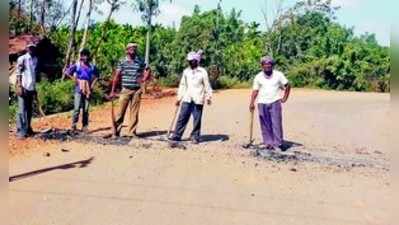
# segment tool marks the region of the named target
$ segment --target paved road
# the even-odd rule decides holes
[[[109,145],[81,140],[36,146],[29,155],[13,157],[10,161],[10,207],[13,213],[11,224],[20,225],[92,225],[158,224],[167,225],[185,224],[196,225],[248,224],[339,225],[387,224],[388,211],[384,203],[390,198],[388,173],[385,168],[370,165],[387,165],[387,151],[386,138],[387,134],[385,118],[388,111],[389,95],[382,94],[335,92],[294,89],[292,97],[284,107],[286,139],[299,145],[289,151],[305,152],[333,160],[337,165],[320,162],[293,161],[280,163],[256,158],[239,146],[247,141],[249,115],[247,109],[249,90],[235,90],[223,91],[215,95],[214,105],[205,109],[203,133],[208,141],[197,146],[186,144],[187,150],[168,148],[166,143],[160,141],[142,140],[134,141],[128,145]],[[162,131],[167,128],[173,112],[172,98],[145,103],[141,115],[140,132]],[[92,129],[109,126],[109,118],[102,112],[93,112],[101,115],[92,117]],[[351,160],[361,160],[371,164],[350,166]],[[94,140],[100,140],[105,131],[92,134]],[[259,143],[259,128],[256,124],[256,136]]]

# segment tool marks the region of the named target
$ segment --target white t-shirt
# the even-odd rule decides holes
[[[253,90],[257,90],[259,91],[257,99],[257,103],[264,104],[269,104],[279,100],[282,98],[281,92],[283,88],[288,82],[287,78],[285,76],[282,72],[275,70],[273,70],[272,76],[268,77],[267,77],[263,71],[257,74],[254,80],[253,85]]]
[[[183,73],[180,83],[178,91],[178,100],[185,102],[189,102],[193,101],[195,104],[199,104],[203,105],[205,100],[210,100],[212,96],[213,91],[210,84],[208,74],[205,69],[201,67],[197,67],[196,69],[186,68]]]
[[[38,61],[36,57],[32,57],[29,53],[26,53],[18,58],[17,63],[17,75],[21,75],[22,77],[22,87],[29,91],[33,91],[35,90],[36,82],[36,75],[37,61]]]

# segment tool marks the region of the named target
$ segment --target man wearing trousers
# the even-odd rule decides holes
[[[198,65],[201,59],[201,54],[196,52],[190,52],[187,56],[189,67],[184,70],[179,86],[178,93],[178,98],[175,106],[181,106],[180,113],[176,125],[175,131],[170,140],[175,141],[181,141],[184,132],[191,115],[193,116],[193,129],[190,136],[193,144],[198,144],[200,140],[203,106],[206,101],[209,106],[211,104],[212,90],[207,71]]]
[[[262,71],[258,74],[256,76],[253,82],[253,90],[249,107],[251,112],[253,112],[255,108],[255,100],[257,100],[258,106],[260,124],[263,140],[267,150],[283,150],[283,137],[282,114],[282,103],[286,102],[290,93],[290,86],[287,79],[282,72],[274,69],[274,60],[270,57],[263,57],[261,60]],[[284,90],[284,94],[282,98],[281,91]]]
[[[38,60],[36,56],[36,46],[33,44],[27,44],[27,53],[19,57],[17,61],[17,74],[16,89],[16,93],[18,97],[18,111],[16,120],[17,134],[17,138],[23,139],[34,134],[31,125],[33,106],[33,101],[37,92],[36,93],[37,70]]]
[[[74,108],[72,116],[72,131],[76,132],[79,119],[80,112],[82,108],[82,131],[88,134],[89,116],[89,111],[90,99],[91,93],[96,83],[99,78],[99,72],[96,66],[91,63],[91,55],[89,50],[83,49],[80,53],[80,58],[79,62],[71,65],[66,72],[66,75],[75,81],[74,100]]]
[[[117,67],[116,74],[113,81],[112,86],[110,97],[114,97],[115,95],[116,84],[121,80],[122,88],[119,99],[120,105],[120,109],[115,122],[117,127],[115,136],[116,134],[117,138],[120,134],[124,120],[127,109],[129,107],[129,117],[130,121],[128,127],[128,131],[127,136],[134,138],[138,137],[136,132],[139,118],[139,112],[142,92],[141,89],[141,83],[148,81],[148,73],[144,73],[145,65],[143,61],[137,56],[137,49],[138,45],[135,43],[129,43],[126,48],[126,57],[120,61]]]

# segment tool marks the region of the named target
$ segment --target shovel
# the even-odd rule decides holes
[[[242,147],[246,149],[250,148],[253,144],[254,141],[253,136],[253,125],[254,115],[254,111],[251,111],[250,116],[250,131],[249,140],[248,144],[243,145]]]
[[[171,133],[176,119],[178,112],[180,107],[178,106],[177,105],[174,113],[173,118],[169,127],[167,134],[167,138],[170,138]]]
[[[110,96],[105,96],[106,99],[111,101],[111,114],[112,130],[112,134],[106,135],[105,134],[104,138],[109,138],[113,136],[116,136],[117,132],[117,126],[115,116],[114,110],[115,104],[114,102],[117,97],[117,96],[112,97]]]

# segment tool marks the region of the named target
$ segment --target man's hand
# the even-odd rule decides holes
[[[109,98],[111,98],[111,99],[116,97],[116,93],[113,91],[111,91],[110,95],[109,93]]]
[[[209,105],[213,104],[212,103],[212,102],[209,98],[207,101],[208,106]]]
[[[14,91],[16,91],[16,95],[20,97],[23,96],[23,88],[21,84],[17,84],[16,86],[16,90]]]
[[[177,100],[175,104],[176,106],[180,106],[180,100]]]
[[[255,104],[253,103],[251,103],[249,107],[250,112],[254,112],[255,108]]]
[[[291,87],[288,83],[285,87],[284,91],[284,95],[282,99],[281,100],[282,103],[286,103],[288,99],[290,94]]]

